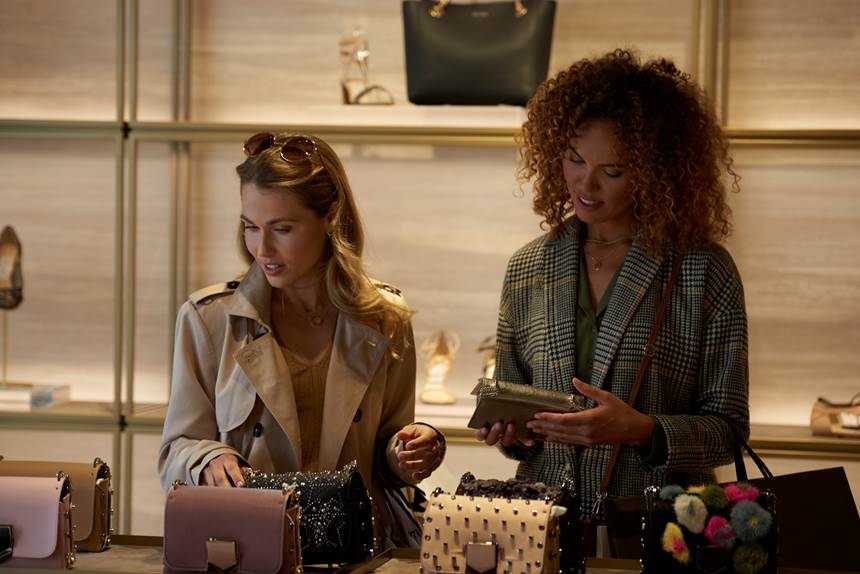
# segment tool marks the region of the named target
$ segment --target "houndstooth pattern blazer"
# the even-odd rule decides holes
[[[610,495],[641,495],[645,486],[675,483],[695,484],[714,481],[713,468],[733,461],[734,426],[748,436],[748,331],[742,283],[730,254],[716,244],[686,254],[656,342],[656,349],[637,396],[635,409],[655,417],[665,432],[669,452],[665,465],[648,468],[634,447],[623,444],[609,490]],[[576,367],[576,298],[583,224],[573,216],[558,237],[541,236],[516,252],[509,262],[501,298],[497,337],[495,378],[565,392],[575,392],[572,383]],[[591,384],[610,391],[627,402],[657,308],[678,254],[671,250],[662,257],[648,256],[640,244],[634,243],[626,256],[596,341]],[[583,512],[591,509],[611,453],[611,445],[588,447],[548,443],[528,448],[520,444],[501,450],[519,461],[518,476],[555,485],[574,478],[581,494]]]

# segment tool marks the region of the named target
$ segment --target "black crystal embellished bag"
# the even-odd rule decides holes
[[[303,564],[351,564],[361,562],[373,555],[375,544],[371,500],[357,467],[355,460],[338,470],[311,472],[267,473],[251,469],[244,469],[246,484],[248,488],[281,489],[284,484],[294,486],[299,494],[301,550]]]
[[[533,482],[514,478],[505,480],[491,479],[478,479],[470,472],[466,472],[461,478],[456,491],[456,495],[461,495],[499,499],[518,499],[548,501],[555,505],[567,508],[567,512],[559,518],[560,537],[559,542],[561,552],[560,563],[560,573],[565,574],[583,574],[585,570],[585,559],[583,549],[579,497],[570,482],[560,485],[547,485],[541,482]]]

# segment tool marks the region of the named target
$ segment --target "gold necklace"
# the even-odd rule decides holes
[[[600,271],[603,266],[603,262],[613,254],[617,250],[624,240],[631,239],[633,236],[629,236],[616,239],[608,242],[604,242],[599,240],[586,240],[586,242],[592,241],[590,242],[603,246],[607,246],[612,245],[612,248],[600,258],[590,254],[583,248],[583,251],[588,258],[592,260],[593,263],[592,268],[593,271]]]
[[[318,327],[322,326],[327,314],[325,306],[319,313],[314,310],[308,309],[302,304],[302,308],[313,326]],[[282,312],[286,318],[287,313],[285,297],[282,289],[281,294]]]

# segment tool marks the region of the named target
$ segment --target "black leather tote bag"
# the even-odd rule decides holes
[[[448,0],[402,0],[408,100],[416,104],[488,105],[504,104],[524,106],[547,75],[556,5],[555,0],[520,0],[504,2],[453,4]]]

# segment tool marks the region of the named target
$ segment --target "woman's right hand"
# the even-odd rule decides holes
[[[476,431],[475,436],[478,441],[485,442],[487,445],[492,446],[500,442],[505,447],[509,447],[517,442],[516,436],[517,430],[516,424],[512,422],[506,423],[499,421],[490,426],[484,426]],[[526,438],[519,441],[526,446],[533,446],[536,442],[530,438]]]
[[[236,455],[228,453],[225,453],[216,457],[210,461],[200,474],[199,485],[226,487],[236,486],[241,487],[245,486],[244,477]]]

